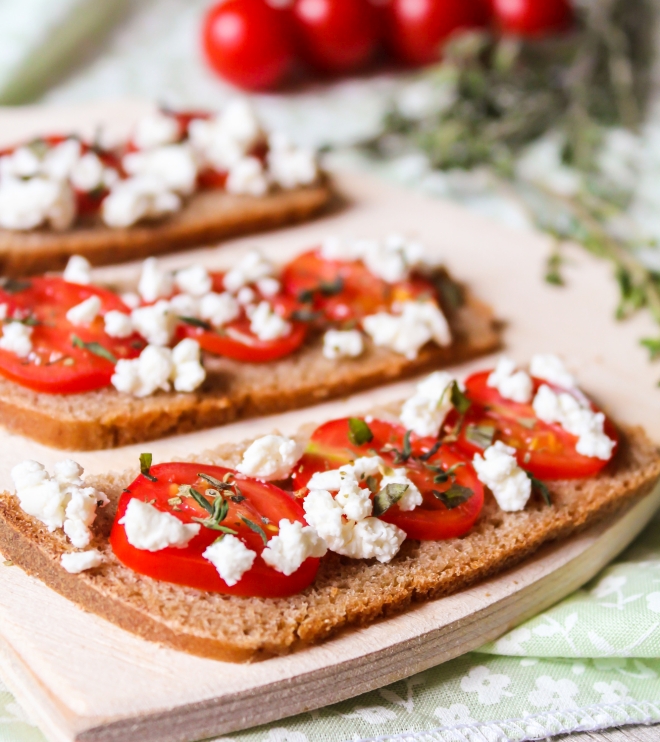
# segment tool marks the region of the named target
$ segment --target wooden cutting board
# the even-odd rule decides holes
[[[52,741],[148,740],[185,742],[258,724],[331,703],[389,683],[472,650],[579,587],[626,546],[648,521],[660,502],[660,489],[625,515],[564,543],[552,546],[518,568],[460,594],[415,607],[406,613],[342,635],[319,646],[253,665],[233,665],[189,656],[141,640],[79,609],[15,567],[0,567],[0,674]],[[543,284],[543,264],[551,243],[540,235],[510,231],[452,205],[391,187],[359,174],[337,174],[338,186],[349,202],[346,208],[315,222],[270,234],[172,256],[162,262],[173,267],[201,260],[211,267],[225,267],[254,244],[278,261],[314,244],[327,233],[381,236],[394,230],[418,237],[444,257],[453,274],[467,281],[478,296],[492,304],[505,324],[506,351],[524,363],[534,351],[560,352],[583,384],[621,422],[643,424],[655,439],[660,441],[660,369],[649,365],[637,339],[658,333],[643,315],[621,325],[611,320],[617,297],[610,268],[575,249],[569,252],[566,289]],[[356,412],[408,395],[413,386],[406,382],[304,410],[116,450],[70,454],[91,472],[130,466],[142,450],[152,450],[155,463],[279,429],[291,433],[302,424]],[[123,127],[145,109],[144,103],[126,103],[64,110],[29,109],[0,112],[0,146],[32,133],[73,127],[89,131],[100,117],[111,116]],[[10,487],[9,469],[21,459],[34,458],[49,466],[65,454],[0,431],[0,487]],[[98,270],[99,277],[114,279],[129,276],[135,265]],[[460,375],[485,361],[455,369]]]

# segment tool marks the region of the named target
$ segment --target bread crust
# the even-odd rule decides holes
[[[242,234],[261,231],[306,220],[319,212],[330,203],[333,193],[327,180],[314,185],[290,190],[281,190],[259,197],[233,195],[221,190],[200,191],[192,196],[181,211],[161,221],[137,225],[121,229],[108,228],[99,221],[79,225],[64,232],[42,229],[25,232],[0,229],[0,271],[4,276],[17,277],[63,269],[71,255],[81,255],[97,266],[141,259]]]
[[[516,564],[549,541],[565,538],[622,509],[650,493],[660,475],[660,452],[639,427],[621,430],[621,443],[613,461],[596,478],[548,483],[554,505],[547,507],[535,496],[522,513],[503,513],[489,494],[480,517],[472,531],[463,538],[436,542],[406,541],[397,557],[389,564],[351,559],[332,554],[322,561],[315,583],[298,595],[280,599],[246,598],[209,593],[154,580],[134,573],[117,561],[107,541],[120,493],[137,474],[137,470],[90,479],[91,483],[107,493],[112,503],[98,514],[92,546],[104,552],[107,561],[98,569],[70,576],[59,564],[61,554],[72,549],[61,532],[50,534],[42,524],[23,513],[14,495],[0,494],[0,551],[16,564],[80,606],[143,638],[200,656],[237,662],[284,654],[326,638],[347,627],[368,624],[378,618],[400,612],[414,602],[447,596]],[[196,459],[202,463],[235,466],[245,445],[223,446]]]
[[[205,360],[208,377],[203,387],[195,393],[158,393],[143,400],[119,393],[111,387],[83,394],[55,395],[35,392],[0,377],[0,423],[11,432],[26,436],[56,448],[74,450],[95,450],[125,445],[224,424],[238,419],[276,413],[309,405],[362,390],[441,366],[458,363],[495,350],[499,345],[499,334],[490,309],[465,291],[462,306],[446,310],[455,341],[446,348],[428,344],[413,361],[367,342],[365,354],[355,359],[327,360],[322,354],[322,337],[314,336],[294,355],[265,365],[239,363],[226,358],[207,356]]]

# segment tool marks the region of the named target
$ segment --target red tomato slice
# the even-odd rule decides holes
[[[7,304],[7,317],[21,317],[29,323],[35,323],[31,337],[33,352],[28,359],[19,357],[14,353],[0,348],[0,374],[23,386],[42,392],[63,394],[84,392],[107,386],[114,372],[114,364],[106,354],[117,359],[137,357],[146,344],[137,334],[124,339],[112,338],[105,334],[103,317],[99,316],[88,326],[74,326],[65,317],[68,310],[93,295],[98,296],[102,301],[101,315],[111,310],[131,312],[116,295],[109,291],[96,287],[69,283],[60,278],[50,277],[39,277],[23,281],[6,282],[0,290],[0,304]],[[74,336],[87,346],[73,345]]]
[[[308,325],[291,317],[300,305],[282,293],[266,299],[277,312],[290,321],[291,327],[289,334],[283,337],[267,341],[261,340],[250,331],[250,321],[242,310],[240,317],[217,330],[195,324],[181,323],[177,329],[178,338],[191,337],[198,341],[201,348],[210,353],[249,363],[265,363],[287,356],[296,351],[306,340]],[[214,292],[224,292],[223,273],[212,274]],[[254,285],[252,289],[257,296],[257,300],[264,300]]]
[[[570,0],[544,0],[540,2],[536,0],[517,0],[513,3],[509,0],[492,0],[492,5],[495,15],[495,22],[506,32],[531,37],[538,37],[557,33],[569,29],[574,17],[573,8]]]
[[[393,302],[425,296],[436,298],[437,293],[432,283],[420,275],[396,284],[390,284],[372,274],[361,261],[337,261],[325,260],[316,249],[300,255],[286,265],[281,275],[284,291],[317,312],[321,312],[327,320],[339,322],[357,321],[370,314],[390,308]]]
[[[375,420],[368,424],[374,439],[362,445],[356,445],[349,439],[349,421],[345,418],[324,424],[315,431],[301,460],[293,475],[294,487],[305,488],[314,472],[337,468],[361,456],[380,455],[388,466],[407,468],[407,475],[422,493],[424,503],[411,511],[401,511],[396,504],[379,517],[405,530],[408,537],[421,540],[436,540],[460,537],[470,530],[480,514],[484,499],[484,490],[468,460],[454,447],[443,445],[425,461],[419,458],[433,449],[435,443],[433,439],[410,436],[411,456],[403,463],[397,463],[396,451],[402,451],[406,432],[404,428],[385,421]],[[445,472],[455,466],[455,483],[472,491],[472,496],[461,504],[449,509],[432,491],[444,493],[450,488],[452,481],[437,483],[433,480],[440,474],[440,469]]]
[[[578,454],[575,448],[578,439],[556,424],[547,424],[537,419],[531,403],[521,404],[503,398],[496,389],[487,385],[489,370],[472,375],[465,382],[467,395],[473,403],[466,415],[457,445],[468,456],[483,452],[483,448],[475,444],[471,431],[477,426],[494,429],[494,438],[516,449],[519,465],[534,476],[542,480],[571,479],[591,477],[598,473],[608,462],[603,460]],[[606,418],[605,431],[608,436],[618,442],[618,435],[612,422]],[[558,391],[565,391],[540,379],[534,379],[534,394],[543,383]],[[447,426],[453,426],[457,418],[454,413],[447,421]]]
[[[119,560],[134,571],[156,579],[212,592],[255,597],[281,597],[295,594],[306,588],[314,580],[320,559],[308,558],[294,574],[288,577],[268,566],[260,556],[265,546],[260,534],[250,528],[242,519],[243,517],[262,530],[267,539],[277,535],[279,520],[284,519],[304,523],[304,512],[301,506],[288,494],[274,485],[243,477],[227,468],[188,463],[169,463],[151,467],[149,474],[158,481],[151,481],[141,474],[121,496],[110,537],[112,548]],[[213,485],[199,476],[201,472],[221,481],[229,473],[236,476],[231,481],[238,485],[243,501],[235,502],[226,497],[230,509],[221,524],[234,530],[247,547],[258,554],[252,567],[236,585],[230,587],[222,580],[213,564],[201,555],[222,533],[203,526],[199,533],[182,549],[170,547],[157,552],[151,552],[135,548],[128,542],[124,526],[119,524],[131,499],[136,498],[149,502],[161,511],[170,513],[185,523],[191,523],[195,517],[207,518],[209,514],[191,498],[183,498],[176,511],[168,501],[179,494],[179,485],[191,485],[203,496]]]

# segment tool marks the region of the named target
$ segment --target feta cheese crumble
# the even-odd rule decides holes
[[[87,285],[91,283],[91,264],[87,259],[79,255],[74,255],[69,258],[66,268],[63,273],[63,279],[68,282],[75,283],[83,285]]]
[[[230,534],[226,534],[206,548],[202,556],[213,564],[222,580],[230,587],[238,583],[242,577],[252,566],[257,555],[254,551],[250,550],[240,539]]]
[[[279,523],[279,534],[268,541],[266,548],[262,551],[261,555],[265,563],[287,576],[295,573],[307,558],[321,558],[327,553],[327,546],[323,540],[312,527],[282,519]]]
[[[200,524],[184,524],[172,514],[161,511],[152,505],[134,498],[129,501],[124,516],[117,522],[124,526],[128,542],[135,548],[152,552],[156,552],[169,547],[185,548],[188,544],[200,531]]]
[[[197,264],[184,269],[177,271],[174,277],[174,282],[179,290],[193,297],[201,297],[211,291],[212,287],[212,280],[204,266]]]
[[[33,332],[33,327],[20,322],[10,322],[4,324],[2,328],[3,335],[0,338],[0,348],[13,353],[22,358],[29,356],[32,351],[32,347],[31,336]]]
[[[248,195],[257,197],[265,195],[269,189],[269,180],[261,162],[258,158],[249,156],[243,158],[233,165],[229,171],[225,186],[228,193],[239,195]]]
[[[240,314],[240,307],[238,302],[230,293],[226,292],[219,293],[211,292],[201,298],[199,305],[199,314],[200,318],[211,323],[214,327],[221,327],[236,319]]]
[[[447,415],[452,408],[450,388],[455,380],[448,372],[438,371],[433,373],[417,385],[416,393],[404,403],[399,417],[405,427],[420,436],[436,436],[439,432],[442,425]]]
[[[134,331],[133,323],[130,315],[124,313],[117,310],[111,310],[104,315],[104,330],[107,335],[114,338],[125,338],[130,336]]]
[[[269,152],[267,157],[269,172],[273,180],[284,189],[291,189],[301,186],[310,185],[315,182],[318,176],[318,169],[315,152],[311,149],[296,146],[289,140],[287,136],[280,133],[275,133],[269,137]]]
[[[408,478],[406,469],[404,467],[394,469],[392,474],[387,474],[383,476],[380,484],[381,490],[390,484],[405,485],[407,488],[402,498],[398,501],[398,506],[401,511],[411,511],[423,503],[423,498],[421,493],[415,484]]]
[[[500,508],[506,512],[514,512],[523,510],[531,494],[531,480],[527,475],[518,465],[515,456],[515,449],[506,445],[500,441],[496,442],[486,449],[483,455],[475,454],[473,461],[474,468],[480,481],[491,490]]]
[[[292,328],[291,324],[277,313],[267,301],[263,301],[255,306],[248,306],[246,312],[250,321],[250,331],[262,341],[269,341],[278,339],[286,336],[291,332]]]
[[[274,270],[273,265],[267,260],[257,250],[252,250],[246,254],[240,262],[225,274],[223,281],[225,287],[229,292],[234,293],[238,292],[243,287],[256,282],[263,278],[272,277]]]
[[[182,195],[189,195],[194,191],[196,184],[198,167],[192,150],[187,144],[171,144],[146,151],[129,153],[122,158],[122,167],[128,175],[136,177],[153,179],[159,183],[164,190],[169,191]]]
[[[74,222],[76,211],[75,196],[68,182],[48,179],[41,177],[35,177],[25,180],[9,178],[0,181],[0,227],[7,229],[22,230],[30,230],[45,224],[57,231],[67,230]]]
[[[329,330],[324,334],[323,341],[323,354],[325,358],[332,360],[345,357],[358,357],[363,353],[364,345],[362,334],[357,330]]]
[[[152,149],[177,142],[181,133],[179,123],[174,117],[158,112],[151,115],[142,117],[137,123],[132,139],[136,147],[141,150]]]
[[[72,307],[66,312],[66,319],[75,326],[83,326],[91,324],[99,314],[102,306],[100,298],[96,295],[92,295],[79,304]]]
[[[104,562],[104,557],[96,548],[81,552],[67,552],[62,554],[60,560],[61,566],[68,572],[72,574],[78,574],[84,571],[98,567]]]
[[[159,300],[155,304],[134,309],[131,314],[131,319],[133,326],[146,340],[150,345],[167,346],[172,340],[178,320],[177,316],[172,310],[170,303],[165,300]]]
[[[112,186],[109,194],[103,199],[101,207],[101,216],[106,225],[115,228],[126,228],[144,219],[155,219],[178,211],[182,206],[182,201],[180,196],[167,188],[163,181],[153,176],[143,175],[120,180]]]
[[[530,364],[530,372],[533,377],[542,379],[565,389],[575,389],[577,385],[575,378],[569,373],[561,359],[555,355],[551,354],[537,354],[532,357]]]
[[[397,314],[381,312],[365,317],[362,323],[364,329],[377,346],[385,346],[411,360],[416,358],[421,348],[432,340],[442,347],[451,344],[451,332],[446,318],[436,303],[432,301],[415,301],[409,300],[399,304]]]
[[[285,479],[290,473],[302,454],[302,448],[295,440],[283,436],[270,434],[257,439],[244,451],[241,463],[236,467],[237,471],[247,476],[269,481]]]
[[[572,395],[566,392],[556,393],[546,385],[541,385],[533,401],[533,408],[539,419],[547,423],[557,423],[569,433],[577,437],[576,452],[585,456],[607,460],[611,457],[615,442],[605,434],[604,429],[605,416],[602,412],[594,412],[586,402],[582,402]]]
[[[143,300],[148,303],[155,302],[156,300],[169,297],[172,293],[174,289],[174,280],[171,273],[163,270],[156,258],[151,257],[145,260],[142,265],[141,273],[138,285],[138,292]]]
[[[499,360],[495,369],[489,376],[487,380],[487,385],[492,388],[496,388],[500,395],[504,398],[519,403],[527,403],[532,399],[533,385],[532,380],[528,373],[522,370],[516,370],[516,364],[514,360],[503,355]]]

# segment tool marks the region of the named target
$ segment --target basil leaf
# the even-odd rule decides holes
[[[369,490],[372,494],[376,494],[378,491],[378,486],[377,477],[371,475],[366,478],[366,483]]]
[[[453,509],[465,503],[473,496],[474,492],[470,488],[457,484],[452,484],[448,490],[441,492],[434,490],[432,491],[434,496],[439,500],[449,509]]]
[[[552,501],[549,489],[543,482],[536,478],[530,473],[526,472],[527,475],[531,481],[532,489],[538,491],[547,506],[552,506]]]
[[[384,488],[380,490],[373,500],[373,515],[377,517],[385,513],[395,504],[400,501],[408,489],[410,485],[391,483]]]
[[[486,425],[468,424],[466,428],[465,435],[467,440],[480,448],[485,449],[492,445],[496,430],[495,426]]]
[[[452,405],[463,416],[471,406],[471,402],[463,392],[461,391],[457,382],[453,381],[451,385],[450,397]]]
[[[352,417],[348,419],[348,428],[349,426],[348,436],[349,440],[353,445],[360,446],[370,442],[373,440],[373,434],[367,423],[363,419]]]
[[[153,482],[157,482],[157,478],[153,477],[150,473],[150,469],[152,464],[152,453],[142,453],[139,458],[140,464],[140,470],[142,475],[146,478]]]
[[[117,364],[117,358],[107,349],[98,342],[85,342],[75,334],[71,336],[71,341],[73,346],[83,349],[114,364]]]
[[[264,544],[267,544],[268,539],[265,533],[261,527],[252,521],[240,515],[241,520],[254,532],[258,534],[262,539]]]

